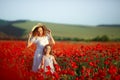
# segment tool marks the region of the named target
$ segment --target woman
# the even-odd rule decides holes
[[[38,72],[37,71],[40,67],[41,64],[40,64],[43,54],[43,49],[46,44],[49,44],[54,45],[55,43],[55,42],[52,36],[51,31],[46,28],[46,26],[39,23],[40,24],[38,24],[34,27],[33,28],[31,33],[29,33],[29,35],[27,43],[27,47],[30,47],[34,42],[37,46],[37,48],[35,52],[34,57],[32,69],[34,72]]]

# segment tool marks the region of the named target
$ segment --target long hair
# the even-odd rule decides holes
[[[43,50],[43,55],[47,54],[46,53],[46,50],[47,46],[50,46],[51,50],[50,53],[52,56],[52,46],[49,44],[45,45],[45,46]]]
[[[38,31],[39,28],[42,28],[43,32],[42,36],[46,36],[47,34],[48,29],[47,29],[45,25],[37,25],[33,31],[32,30],[32,34],[33,38],[35,36],[40,36],[39,32]]]

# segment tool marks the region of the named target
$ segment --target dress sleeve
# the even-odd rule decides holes
[[[36,43],[37,39],[38,38],[32,37],[31,40],[31,42]]]
[[[50,35],[48,33],[47,36],[48,40],[50,40]]]

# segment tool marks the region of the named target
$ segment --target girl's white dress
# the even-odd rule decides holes
[[[44,64],[44,71],[47,72],[48,70],[47,66],[48,67],[49,65],[51,73],[54,73],[55,69],[54,70],[53,57],[52,55],[48,56],[43,55],[45,56],[43,56]]]
[[[33,64],[32,69],[32,71],[37,72],[37,71],[40,67],[41,63],[40,65],[42,59],[43,53],[43,49],[45,45],[49,44],[49,35],[42,37],[33,37],[31,40],[31,42],[35,43],[37,46],[36,50],[34,54]]]

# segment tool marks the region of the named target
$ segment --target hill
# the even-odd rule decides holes
[[[31,31],[32,27],[38,23],[42,23],[46,25],[46,26],[52,30],[52,32],[53,36],[57,38],[57,37],[60,38],[72,38],[87,39],[91,39],[98,36],[106,35],[112,39],[116,38],[120,38],[120,27],[98,27],[92,26],[76,25],[60,24],[56,23],[52,23],[46,22],[36,21],[22,20],[12,21],[8,21],[0,20],[0,34],[2,37],[2,39],[4,35],[13,36],[11,37],[26,39],[29,32]]]

